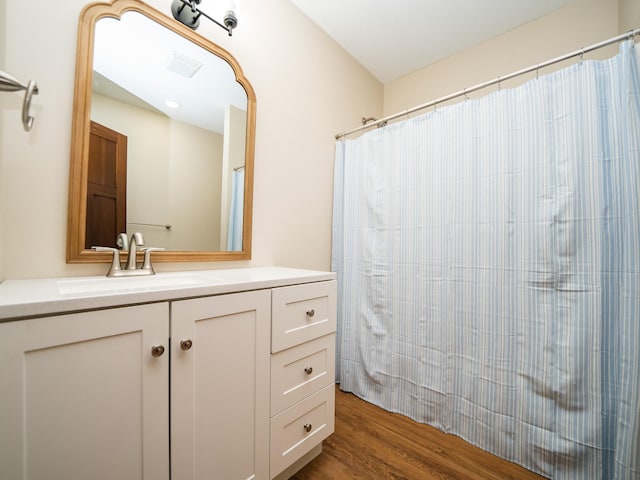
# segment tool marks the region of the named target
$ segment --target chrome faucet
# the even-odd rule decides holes
[[[141,233],[137,232],[132,235],[130,240],[127,239],[127,235],[124,233],[119,234],[116,241],[116,245],[120,248],[93,246],[92,249],[96,251],[105,251],[112,252],[113,256],[111,266],[106,277],[136,276],[147,275],[154,275],[155,273],[151,263],[151,252],[164,250],[164,248],[152,247],[145,247],[140,249],[144,252],[144,257],[142,265],[138,267],[136,258],[138,247],[144,246],[144,240]],[[120,249],[124,250],[128,250],[128,257],[126,265],[123,270],[120,260]]]
[[[137,232],[133,233],[129,242],[128,258],[125,270],[129,271],[132,270],[137,270],[137,261],[136,257],[137,253],[137,248],[140,246],[144,246],[144,240],[141,233]]]

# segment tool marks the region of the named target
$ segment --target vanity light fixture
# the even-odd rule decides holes
[[[201,0],[172,0],[171,9],[174,18],[194,30],[198,28],[201,15],[203,16],[227,31],[229,36],[232,36],[232,30],[237,26],[238,20],[233,10],[228,10],[223,19],[223,24],[217,21],[202,11],[197,7],[201,2]]]

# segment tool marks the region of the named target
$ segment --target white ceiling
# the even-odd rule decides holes
[[[531,21],[571,2],[570,0],[348,0],[291,0],[299,9],[334,39],[380,81],[386,83]]]

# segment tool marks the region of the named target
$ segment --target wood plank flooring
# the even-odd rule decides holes
[[[324,442],[323,453],[294,475],[290,480],[341,480],[345,479],[374,480],[390,479],[397,480],[428,480],[432,479],[481,480],[540,480],[544,478],[481,450],[452,435],[446,434],[430,426],[417,423],[401,415],[390,413],[364,401],[352,394],[343,392],[336,387],[336,422],[335,433]]]

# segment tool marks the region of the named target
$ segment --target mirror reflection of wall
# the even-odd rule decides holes
[[[222,176],[223,136],[167,117],[151,110],[141,108],[94,93],[92,100],[91,120],[128,136],[127,169],[127,198],[126,227],[128,233],[140,231],[149,245],[164,247],[170,250],[215,251],[220,250],[220,206]]]
[[[243,196],[246,128],[246,111],[237,108],[232,105],[228,105],[225,114],[225,125],[221,201],[221,221],[220,244],[224,249],[229,251],[240,250],[242,245],[242,217],[243,209],[242,200]]]

